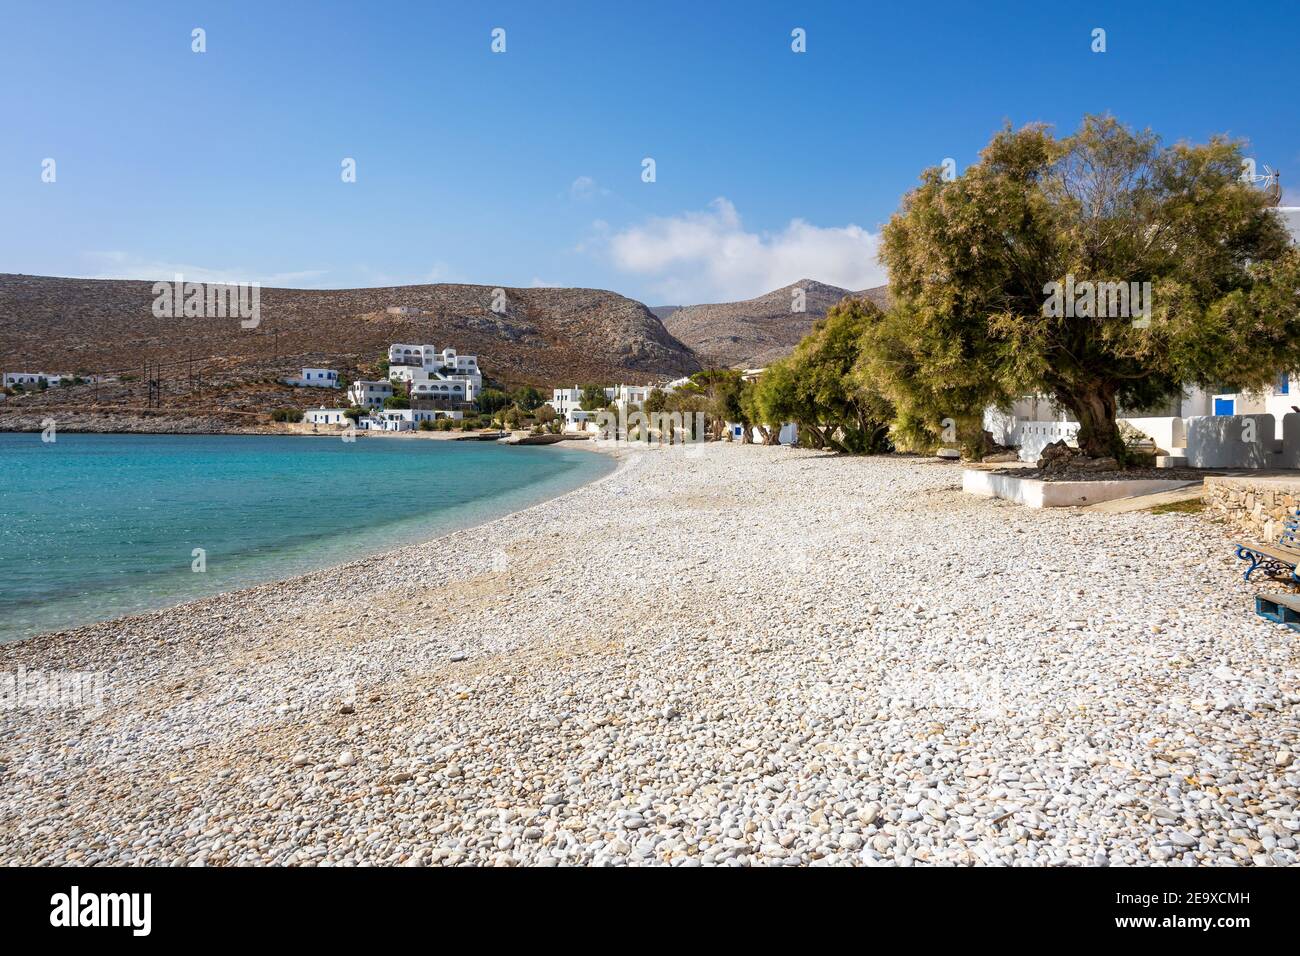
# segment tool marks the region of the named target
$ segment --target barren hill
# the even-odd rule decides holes
[[[220,381],[232,408],[265,403],[236,400],[253,382],[270,383],[305,366],[329,366],[351,375],[374,367],[392,342],[428,343],[478,355],[486,375],[505,384],[548,385],[589,381],[635,381],[688,374],[701,365],[643,304],[611,292],[591,289],[506,288],[503,314],[492,312],[493,288],[485,286],[444,284],[341,290],[261,289],[259,327],[244,330],[237,318],[155,318],[153,284],[145,281],[73,279],[0,274],[0,370],[137,374],[145,363],[164,363],[164,377],[188,379],[191,366],[204,370],[207,381]],[[392,315],[385,310],[399,305],[420,310],[418,314]]]
[[[756,298],[738,302],[697,305],[674,309],[664,317],[664,324],[669,331],[705,360],[728,367],[759,367],[787,355],[817,320],[846,295],[863,296],[883,305],[885,286],[856,293],[809,279],[804,279]],[[797,311],[796,290],[802,290],[804,311]]]

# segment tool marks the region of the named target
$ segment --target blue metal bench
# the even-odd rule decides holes
[[[1293,630],[1300,631],[1300,596],[1294,595],[1272,594],[1272,595],[1256,595],[1256,611],[1257,615],[1267,620],[1287,626]]]
[[[1248,582],[1254,572],[1261,571],[1268,576],[1300,584],[1300,577],[1297,573],[1297,566],[1300,562],[1300,531],[1297,526],[1300,522],[1300,507],[1284,521],[1284,530],[1276,545],[1265,545],[1254,542],[1235,542],[1237,558],[1251,562],[1243,576]]]

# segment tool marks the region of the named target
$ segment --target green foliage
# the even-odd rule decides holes
[[[604,386],[593,384],[589,384],[581,387],[580,409],[586,411],[593,411],[607,408],[611,402],[606,396]]]
[[[934,436],[943,417],[970,424],[986,404],[1006,405],[1019,394],[1048,393],[1080,422],[1079,444],[1087,454],[1125,456],[1116,424],[1117,408],[1152,406],[1190,384],[1208,388],[1225,381],[1245,390],[1268,385],[1280,369],[1300,367],[1300,258],[1262,192],[1240,182],[1242,145],[1217,136],[1204,145],[1162,146],[1152,133],[1129,130],[1111,118],[1089,116],[1075,134],[1058,140],[1041,124],[999,132],[960,179],[945,183],[937,168],[929,170],[884,230],[881,257],[889,269],[891,302],[888,319],[874,335],[863,370],[897,406],[899,435]],[[1124,317],[1068,316],[1043,307],[1055,283],[1065,284],[1069,276],[1077,283],[1151,283],[1152,307],[1148,325]]]
[[[425,419],[418,422],[418,430],[423,431],[433,431],[435,427],[435,422]]]
[[[368,414],[369,410],[361,406],[352,406],[345,410],[345,417],[349,418],[354,423],[358,422],[360,418]]]
[[[1160,504],[1148,509],[1153,514],[1200,514],[1206,510],[1206,501],[1202,498],[1194,498],[1189,500]]]
[[[494,388],[485,388],[480,391],[477,400],[477,405],[480,412],[490,415],[510,405],[510,399],[504,391]]]
[[[453,429],[455,424],[454,420],[448,417],[440,417],[433,423],[435,429],[439,431],[449,431]]]
[[[304,414],[302,410],[296,408],[286,407],[281,407],[273,410],[271,414],[272,420],[276,422],[282,422],[297,423],[303,420]]]
[[[663,411],[682,413],[684,417],[699,412],[705,415],[706,429],[715,441],[721,438],[727,422],[741,422],[749,426],[750,420],[742,405],[741,397],[752,385],[744,380],[740,371],[731,369],[710,369],[693,374],[689,381],[667,394]]]
[[[410,409],[410,400],[404,395],[395,395],[385,398],[383,406],[386,409]]]
[[[787,359],[770,365],[747,395],[742,392],[741,401],[748,417],[774,441],[782,424],[793,420],[808,443],[846,453],[863,454],[890,450],[889,425],[895,410],[869,376],[854,371],[859,367],[870,332],[882,315],[872,303],[848,298],[831,309],[823,320],[819,320]]]
[[[532,386],[524,386],[515,390],[512,396],[513,402],[526,412],[531,412],[543,403],[544,397],[538,389]]]

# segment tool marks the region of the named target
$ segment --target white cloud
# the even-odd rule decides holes
[[[576,201],[585,201],[609,195],[610,190],[599,185],[594,178],[586,175],[581,175],[576,178],[570,186],[568,192],[569,198]]]
[[[606,236],[599,234],[589,245],[600,244],[618,270],[647,278],[661,301],[692,303],[750,298],[808,277],[855,291],[887,282],[885,269],[877,261],[880,236],[853,224],[835,227],[819,227],[801,219],[793,219],[779,232],[747,232],[733,203],[721,197],[712,201],[707,210],[666,217],[657,217]]]
[[[83,278],[158,281],[173,281],[178,274],[183,276],[185,281],[227,284],[232,283],[257,282],[266,287],[309,287],[327,274],[326,270],[310,270],[264,274],[257,274],[250,270],[205,267],[199,265],[152,260],[121,251],[87,252],[86,257],[96,264],[94,273]]]

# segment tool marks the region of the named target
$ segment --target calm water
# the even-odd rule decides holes
[[[508,448],[491,443],[366,438],[347,444],[337,438],[246,436],[59,435],[54,443],[42,443],[39,434],[0,433],[0,641],[107,619],[335,564],[485,521],[563,493],[609,471],[613,464],[604,456],[560,448]],[[206,572],[192,571],[195,548],[206,550]]]

